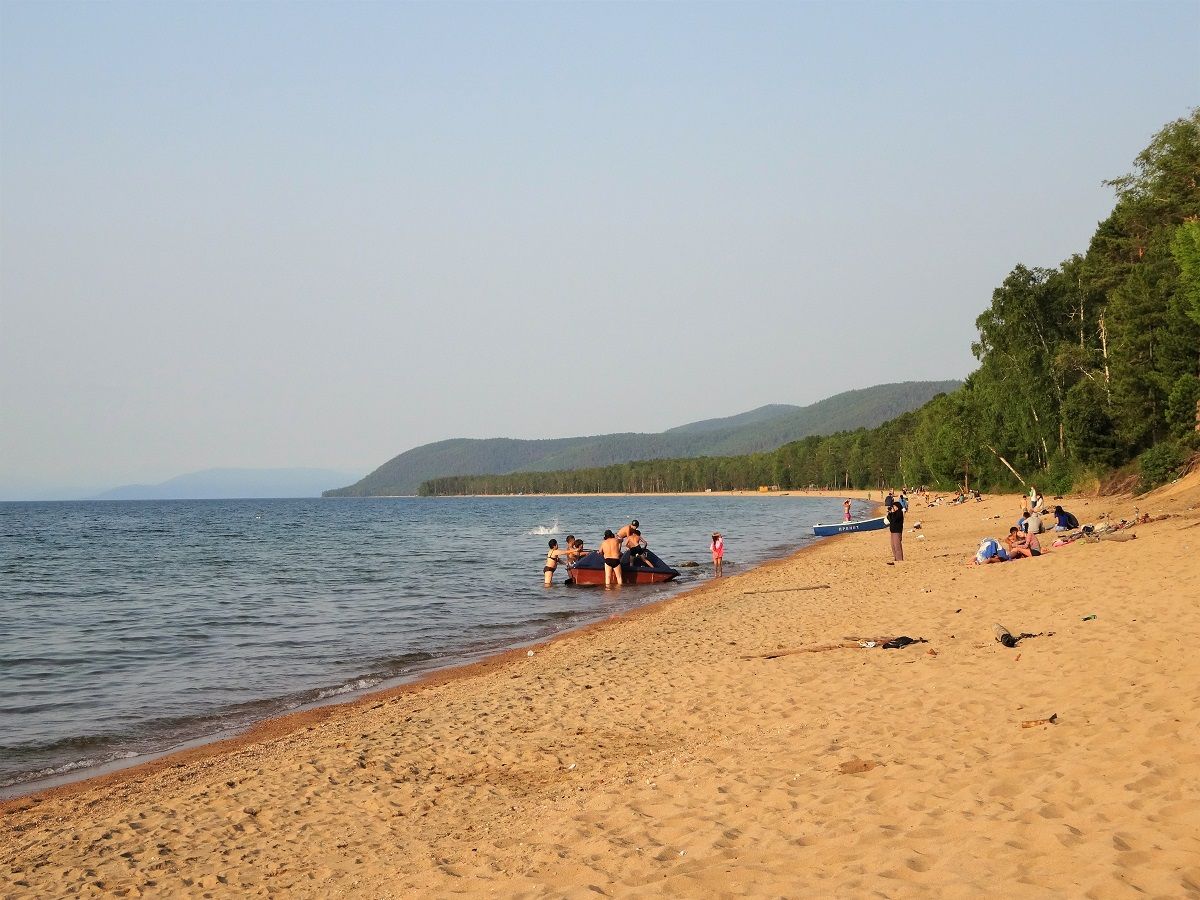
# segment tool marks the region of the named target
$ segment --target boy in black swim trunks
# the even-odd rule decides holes
[[[620,566],[621,548],[621,543],[611,530],[605,530],[604,538],[600,546],[600,551],[604,560],[605,570],[605,587],[609,587],[614,575],[618,585],[623,585],[623,578]]]

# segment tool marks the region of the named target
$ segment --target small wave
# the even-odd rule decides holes
[[[561,533],[560,523],[557,516],[551,525],[538,525],[526,532],[527,535],[555,535]]]
[[[320,700],[357,691],[366,690],[380,683],[380,679],[370,678],[363,678],[340,686],[335,688],[326,689],[318,692],[315,699]]]

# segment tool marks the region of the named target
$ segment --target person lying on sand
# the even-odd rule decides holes
[[[975,565],[981,565],[1007,561],[1009,558],[1005,549],[1000,546],[999,542],[992,538],[987,538],[982,540],[973,560]]]

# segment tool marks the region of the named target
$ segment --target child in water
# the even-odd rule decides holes
[[[713,532],[710,548],[712,555],[715,576],[722,576],[723,568],[723,563],[724,545],[722,535],[718,532]]]

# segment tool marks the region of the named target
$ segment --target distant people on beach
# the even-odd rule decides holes
[[[843,504],[844,510],[844,521],[851,521],[851,499],[846,499]]]
[[[722,575],[723,569],[724,542],[722,536],[719,532],[712,532],[711,543],[710,548],[714,566],[714,574],[718,576]]]
[[[1035,510],[1031,510],[1026,518],[1021,530],[1028,534],[1040,534],[1046,529],[1039,513]]]
[[[894,560],[898,562],[904,560],[902,543],[904,519],[904,512],[899,502],[893,501],[888,507],[886,518],[890,536],[890,542]]]
[[[1056,520],[1055,531],[1066,531],[1073,530],[1079,527],[1079,521],[1076,516],[1064,510],[1061,505],[1055,505],[1053,512]]]
[[[544,578],[544,583],[547,587],[551,585],[554,573],[558,566],[560,557],[566,552],[560,549],[556,539],[550,539],[548,543],[549,547],[543,570]]]
[[[621,542],[611,530],[606,530],[600,546],[600,551],[604,561],[605,569],[605,587],[608,588],[615,577],[617,585],[623,585],[623,578],[620,567],[621,549]]]

